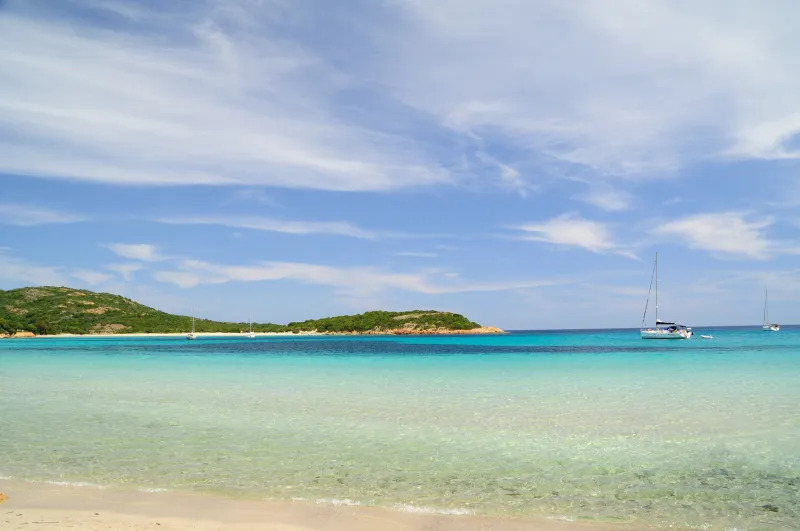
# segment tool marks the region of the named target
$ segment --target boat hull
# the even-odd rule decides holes
[[[762,328],[763,331],[771,331],[776,332],[780,330],[780,325],[774,324],[770,324],[772,325],[764,325]]]
[[[671,331],[658,329],[646,329],[644,330],[640,330],[641,338],[646,339],[680,340],[687,339],[691,337],[690,333],[684,330]]]

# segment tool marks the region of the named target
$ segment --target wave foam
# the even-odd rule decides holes
[[[424,514],[430,514],[449,515],[460,516],[473,515],[474,511],[467,509],[443,509],[417,506],[409,504],[398,503],[393,506],[394,509],[409,513]]]
[[[544,518],[552,521],[557,521],[572,522],[576,521],[576,518],[569,516],[548,516]]]
[[[314,502],[319,505],[347,506],[360,506],[361,502],[349,499],[324,498],[322,499],[318,499]]]
[[[50,485],[62,486],[73,487],[88,488],[92,488],[101,490],[109,488],[108,486],[86,482],[80,482],[58,481],[43,481],[42,483]]]

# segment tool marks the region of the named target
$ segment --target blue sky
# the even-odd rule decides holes
[[[800,269],[800,74],[796,23],[800,9],[795,3],[638,1],[590,2],[491,0],[405,0],[329,2],[305,0],[217,0],[177,1],[67,0],[60,2],[0,1],[0,289],[51,283],[119,293],[167,311],[219,319],[281,322],[375,309],[431,308],[461,312],[482,323],[511,329],[639,326],[656,250],[661,252],[661,316],[693,325],[760,323],[764,288],[769,287],[773,321],[799,323]]]

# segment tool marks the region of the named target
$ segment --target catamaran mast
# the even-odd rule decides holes
[[[764,307],[763,324],[766,325],[768,324],[768,290],[769,289],[765,288],[765,298]]]

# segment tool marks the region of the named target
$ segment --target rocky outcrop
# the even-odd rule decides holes
[[[35,336],[37,335],[32,332],[26,331],[17,331],[16,333],[8,337],[13,338],[28,338],[37,337]]]

